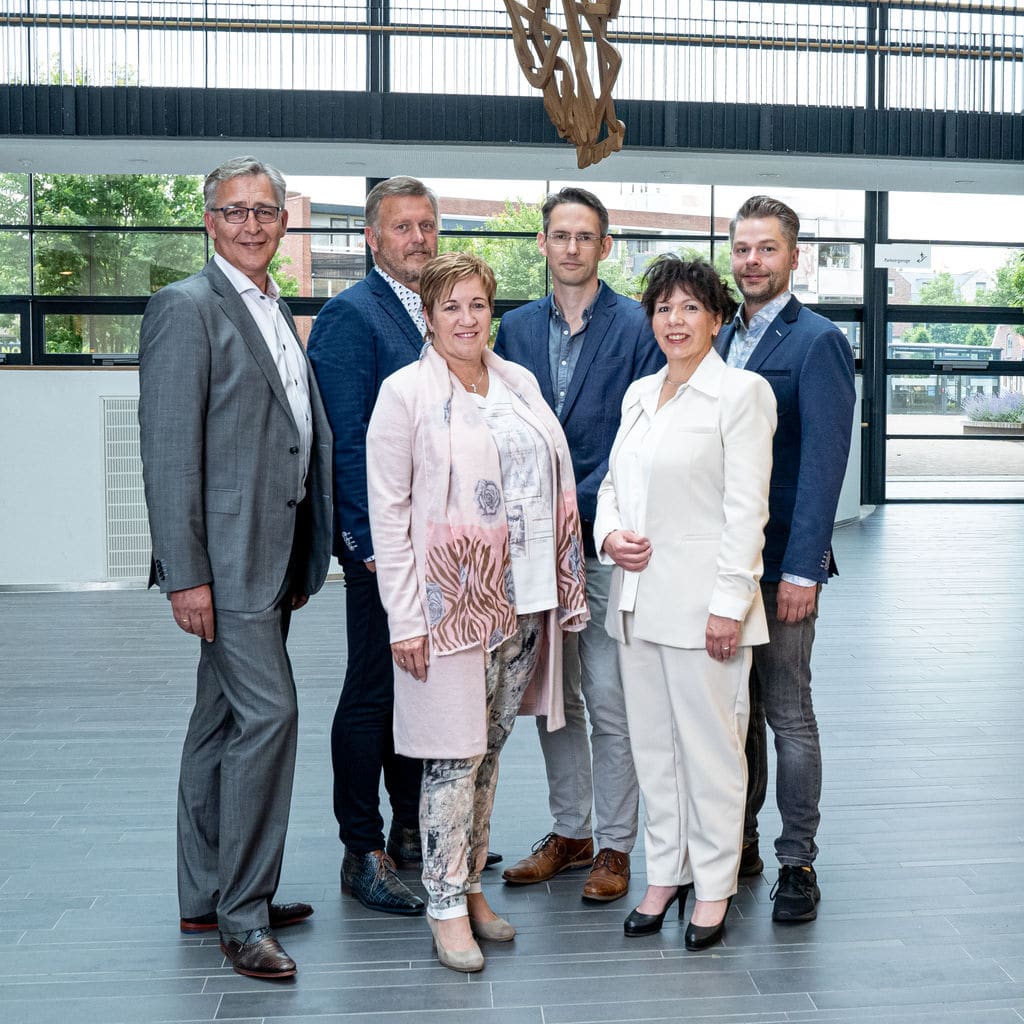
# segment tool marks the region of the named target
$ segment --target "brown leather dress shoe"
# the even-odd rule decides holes
[[[602,902],[610,902],[618,899],[625,895],[628,889],[630,877],[630,859],[629,854],[603,847],[598,853],[591,871],[582,891],[582,897],[585,901]]]
[[[287,904],[269,904],[269,928],[277,929],[296,924],[310,917],[314,911],[312,905],[299,902]],[[184,934],[198,934],[217,930],[218,924],[216,911],[196,918],[180,918],[180,931]]]
[[[266,979],[276,979],[294,976],[297,970],[295,962],[289,957],[269,929],[254,929],[247,934],[247,941],[243,942],[221,936],[220,949],[231,962],[235,972],[247,976]]]
[[[593,839],[572,839],[550,833],[534,844],[532,853],[504,871],[502,877],[508,883],[518,885],[532,884],[548,880],[563,870],[590,866],[593,862]]]

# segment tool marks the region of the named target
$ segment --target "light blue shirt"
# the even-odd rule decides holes
[[[555,414],[560,415],[573,373],[576,367],[586,334],[602,285],[598,290],[591,304],[583,311],[581,328],[574,334],[558,308],[552,294],[551,299],[549,329],[549,355]]]
[[[747,361],[769,326],[790,301],[792,294],[787,290],[774,298],[750,318],[749,325],[743,319],[744,306],[740,307],[733,320],[734,333],[726,361],[729,366],[744,369]]]

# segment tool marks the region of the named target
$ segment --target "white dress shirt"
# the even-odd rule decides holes
[[[300,501],[305,495],[305,481],[308,470],[312,441],[312,420],[307,360],[300,345],[278,306],[280,291],[274,279],[268,274],[267,293],[262,292],[249,277],[231,264],[218,253],[214,255],[214,259],[229,281],[238,292],[260,331],[277,368],[299,434],[302,454],[301,475],[297,488]]]

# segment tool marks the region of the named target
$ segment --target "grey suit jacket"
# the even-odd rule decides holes
[[[212,260],[201,272],[158,291],[148,303],[140,335],[140,429],[144,479],[153,547],[153,582],[165,593],[211,583],[215,607],[235,611],[263,611],[279,596],[292,563],[290,590],[311,595],[321,587],[329,566],[332,517],[330,429],[312,371],[308,374],[314,433],[304,500],[300,500],[302,484],[300,439],[276,366],[260,331],[234,287]]]

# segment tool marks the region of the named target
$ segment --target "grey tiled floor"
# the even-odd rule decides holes
[[[328,734],[343,661],[343,586],[332,584],[295,619],[292,648],[302,703],[299,761],[282,896],[315,903],[314,919],[281,935],[301,969],[294,984],[276,984],[241,978],[225,967],[215,940],[182,938],[176,930],[173,819],[177,761],[193,684],[194,648],[173,626],[163,598],[143,592],[0,595],[0,1021],[9,1024],[140,1024],[158,1022],[505,1024],[634,1021],[838,1024],[1020,1024],[1024,1017],[1024,586],[1024,507],[890,506],[836,534],[841,577],[826,589],[815,657],[815,693],[827,759],[819,877],[824,895],[817,922],[792,928],[772,925],[768,897],[772,875],[742,887],[731,912],[726,944],[704,955],[686,953],[676,921],[653,938],[625,940],[620,923],[643,889],[643,858],[636,855],[630,897],[603,909],[579,902],[580,873],[537,887],[506,890],[496,872],[486,877],[489,899],[521,929],[514,944],[489,948],[486,971],[467,980],[436,965],[424,922],[371,914],[337,892],[339,849],[330,808]],[[514,860],[548,829],[542,768],[532,722],[517,726],[503,761],[491,846]],[[777,822],[766,814],[763,832],[771,836]]]

